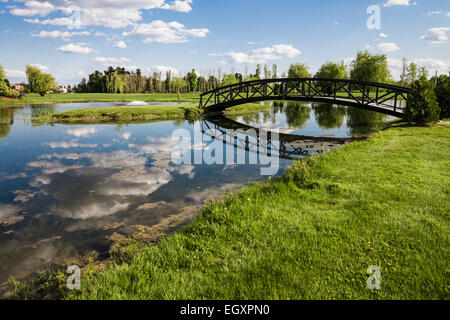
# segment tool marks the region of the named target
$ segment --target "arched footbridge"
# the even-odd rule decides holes
[[[379,112],[402,118],[411,89],[399,86],[370,82],[340,79],[294,78],[286,78],[284,79],[268,79],[243,82],[222,87],[202,94],[200,98],[200,107],[206,111],[222,111],[231,107],[243,104],[270,100],[305,101],[331,103],[356,107]]]

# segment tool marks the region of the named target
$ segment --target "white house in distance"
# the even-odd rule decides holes
[[[68,92],[68,88],[65,86],[59,86],[58,88],[58,92],[61,94],[67,94]]]

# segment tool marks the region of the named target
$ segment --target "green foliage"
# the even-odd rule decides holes
[[[330,62],[326,62],[328,63],[323,64],[317,73],[316,72],[315,78],[330,79],[346,79],[348,75],[347,74],[347,69],[343,61],[341,64]],[[318,84],[320,88],[325,90],[327,93],[331,93],[333,89],[329,82],[319,82]]]
[[[3,66],[0,64],[0,80],[5,80],[6,78],[6,77]]]
[[[222,86],[226,86],[234,84],[239,83],[239,81],[235,76],[234,74],[227,74],[225,73],[223,77],[222,84]]]
[[[332,62],[328,62],[324,64],[323,64],[315,76],[316,78],[335,79],[346,79],[347,77],[347,69],[343,62],[340,64]]]
[[[42,97],[49,91],[54,90],[56,85],[54,77],[50,74],[44,73],[39,69],[33,66],[27,65],[26,68],[26,73],[28,80],[28,85],[31,92],[39,93]]]
[[[410,63],[407,68],[406,71],[406,79],[405,83],[407,86],[411,86],[418,78],[418,66],[414,63]]]
[[[21,95],[20,94],[19,92],[15,90],[10,88],[8,84],[3,80],[0,80],[0,96],[2,97],[17,98]]]
[[[288,73],[288,77],[291,78],[310,78],[311,76],[306,65],[304,64],[298,63],[294,63],[296,64],[291,64]]]
[[[441,75],[436,79],[432,79],[432,81],[436,81],[435,92],[440,102],[441,112],[441,119],[450,117],[450,77],[447,75]]]
[[[391,74],[389,69],[386,55],[373,55],[366,51],[365,52],[359,51],[356,58],[351,64],[350,77],[352,80],[384,83],[388,83],[391,79]]]
[[[190,92],[193,92],[197,90],[197,77],[196,73],[194,69],[192,69],[192,71],[187,74],[187,80],[189,87]]]
[[[405,117],[410,123],[414,122],[421,123],[434,123],[439,120],[440,113],[440,109],[437,101],[432,82],[428,81],[424,76],[412,83],[412,91],[408,97],[407,104],[405,112]]]

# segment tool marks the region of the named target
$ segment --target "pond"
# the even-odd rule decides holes
[[[121,242],[130,237],[152,241],[179,228],[190,221],[207,200],[222,196],[226,191],[268,177],[261,174],[262,160],[259,148],[268,141],[253,143],[255,136],[246,137],[241,134],[234,137],[234,141],[244,141],[240,150],[232,148],[234,153],[245,152],[246,162],[236,165],[223,160],[223,164],[189,163],[174,164],[173,151],[178,142],[172,138],[173,133],[180,129],[202,140],[194,141],[190,153],[204,152],[214,143],[226,148],[226,139],[220,140],[220,133],[232,129],[254,129],[258,137],[264,131],[279,131],[278,143],[271,135],[270,152],[279,154],[278,170],[273,175],[281,175],[293,160],[332,149],[375,132],[390,119],[384,115],[354,108],[318,103],[309,104],[270,102],[272,108],[268,111],[224,118],[168,121],[131,124],[74,125],[39,125],[32,122],[31,117],[38,114],[58,112],[83,107],[102,107],[118,105],[110,103],[67,104],[13,108],[0,108],[0,283],[7,281],[10,276],[21,278],[55,264],[67,262],[82,263],[90,259],[106,259],[119,248]],[[259,158],[252,163],[251,156]]]

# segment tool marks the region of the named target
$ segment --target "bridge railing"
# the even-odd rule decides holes
[[[200,98],[200,107],[206,109],[212,106],[218,108],[226,108],[237,104],[271,99],[278,100],[315,100],[357,105],[374,106],[391,110],[395,112],[402,113],[409,93],[411,89],[393,85],[369,82],[341,79],[299,78],[288,78],[284,79],[264,79],[238,83],[222,87],[202,94]]]

